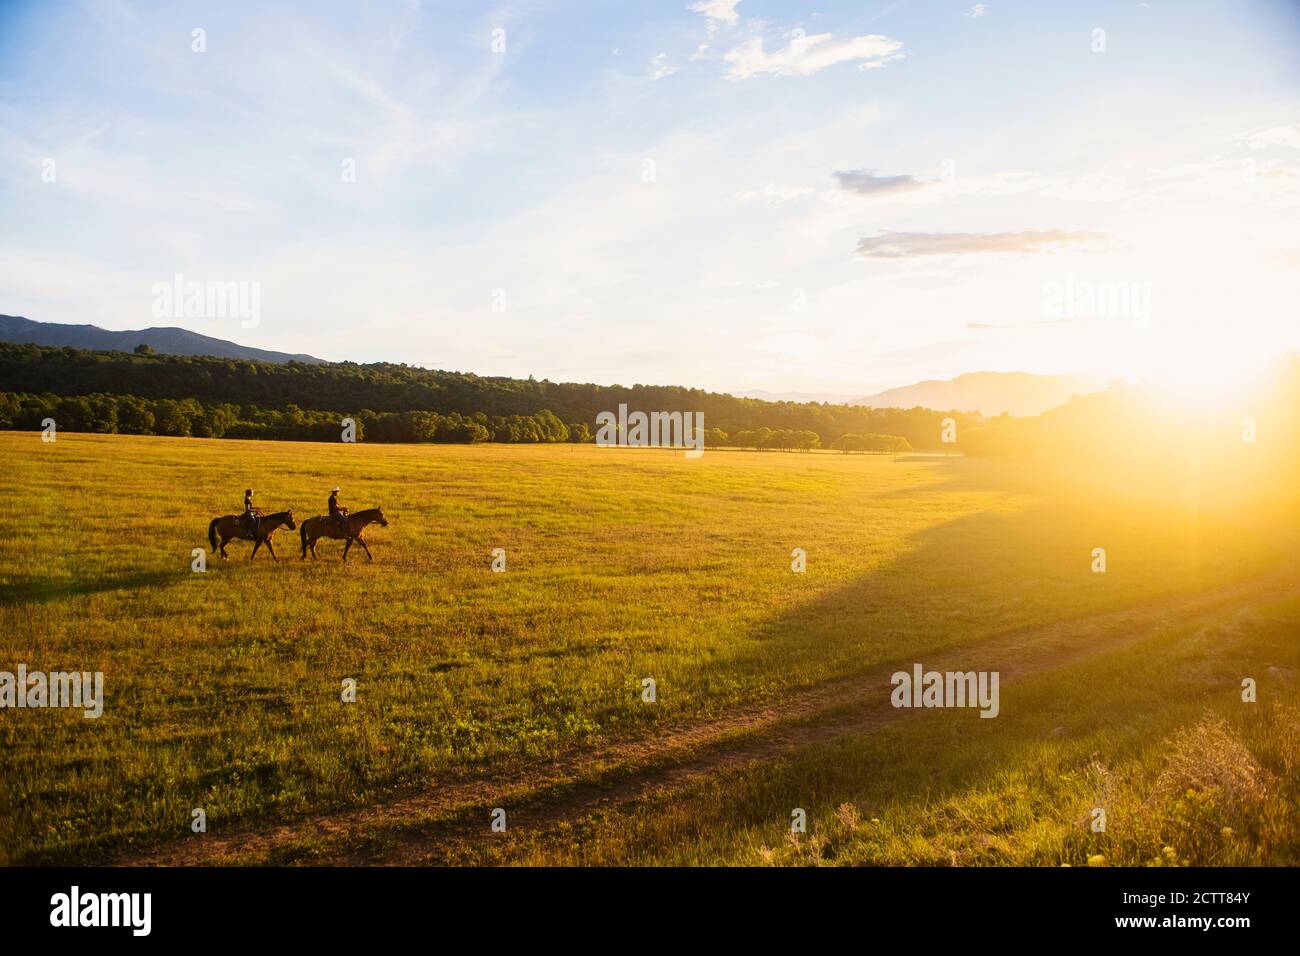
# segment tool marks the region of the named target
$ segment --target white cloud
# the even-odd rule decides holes
[[[795,35],[788,47],[767,53],[761,37],[752,38],[727,53],[724,58],[729,65],[728,79],[745,79],[764,74],[784,76],[811,75],[827,67],[844,62],[859,60],[858,70],[876,68],[903,55],[901,42],[879,34],[837,40],[830,33],[807,36]]]
[[[1253,149],[1262,149],[1274,146],[1285,146],[1300,149],[1300,124],[1284,125],[1254,131],[1237,138],[1245,141]]]
[[[945,195],[991,198],[1021,195],[1030,195],[1084,202],[1108,202],[1131,198],[1135,192],[1123,171],[1106,168],[1096,172],[1066,177],[1048,177],[1028,172],[1007,172],[978,177],[960,177],[945,185]]]
[[[671,75],[676,72],[678,68],[668,63],[666,53],[661,52],[652,58],[650,64],[650,72],[649,77],[652,81],[656,81]]]
[[[1147,173],[1147,185],[1152,192],[1176,196],[1207,198],[1230,198],[1234,204],[1241,206],[1256,202],[1267,205],[1292,207],[1300,203],[1300,170],[1277,160],[1233,159],[1217,157],[1152,170]]]
[[[1104,169],[1096,172],[1067,177],[1048,177],[1026,172],[1005,172],[976,177],[927,178],[910,174],[881,175],[872,169],[834,171],[840,189],[836,192],[875,199],[903,200],[914,203],[929,204],[950,199],[979,198],[984,199],[1028,195],[1082,202],[1108,202],[1131,198],[1136,192],[1119,170]]]
[[[981,3],[976,3],[964,14],[968,18],[979,18],[985,16],[987,11],[985,5]]]
[[[775,183],[768,183],[762,190],[747,190],[737,193],[737,198],[744,201],[760,200],[771,205],[778,205],[814,194],[815,190],[810,187],[782,186]]]
[[[714,33],[720,25],[733,26],[738,22],[739,18],[736,8],[742,0],[701,0],[687,8],[691,11],[702,14],[707,18],[709,33]]]
[[[1104,240],[1104,236],[1097,233],[1048,230],[1007,233],[885,232],[875,237],[864,237],[859,240],[856,252],[867,259],[898,259],[925,256],[944,256],[998,253],[1036,253],[1071,246],[1092,244]]]

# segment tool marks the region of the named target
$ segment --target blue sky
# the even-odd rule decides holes
[[[570,380],[852,394],[984,368],[1187,379],[1275,348],[1299,346],[1300,212],[1300,12],[1287,2],[870,3],[680,2],[158,4],[108,1],[0,5],[0,312],[121,329],[171,323],[257,346],[350,359]],[[255,329],[221,316],[161,321],[153,316],[154,286],[179,274],[192,281],[258,283],[262,309]]]

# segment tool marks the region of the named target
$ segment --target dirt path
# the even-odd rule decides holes
[[[490,809],[506,806],[512,831],[533,831],[580,819],[595,811],[628,804],[657,789],[677,787],[727,768],[775,758],[800,746],[824,742],[907,716],[911,711],[889,706],[890,674],[912,662],[901,662],[852,679],[829,682],[717,719],[681,724],[650,737],[568,755],[512,779],[487,777],[432,786],[410,797],[265,827],[199,835],[117,862],[129,865],[203,865],[276,861],[300,846],[311,845],[311,863],[428,863],[443,860],[451,849],[487,834]],[[926,657],[927,670],[999,670],[1003,684],[1094,654],[1146,639],[1162,624],[1188,624],[1235,608],[1280,598],[1300,590],[1295,568],[1287,567],[1267,578],[1147,607],[1137,607],[1015,632]]]

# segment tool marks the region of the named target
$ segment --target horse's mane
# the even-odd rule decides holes
[[[360,510],[362,511],[354,511],[350,513],[350,517],[355,518],[359,518],[365,516],[377,515],[381,510],[379,507]]]

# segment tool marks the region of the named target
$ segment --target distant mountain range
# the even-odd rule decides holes
[[[1096,378],[1078,375],[1041,375],[1019,372],[976,372],[964,374],[950,380],[930,380],[850,400],[847,404],[880,408],[910,408],[919,406],[935,410],[977,412],[986,416],[996,416],[1005,412],[1018,417],[1035,416],[1066,403],[1074,396],[1099,391],[1105,384]]]
[[[314,364],[324,364],[324,360],[305,354],[291,354],[249,347],[175,327],[156,327],[135,331],[109,331],[93,325],[73,325],[33,321],[22,317],[0,315],[0,341],[100,351],[117,351],[132,352],[140,344],[149,345],[156,353],[183,356],[200,355],[278,363],[293,361]]]
[[[1105,384],[1099,379],[1078,375],[1040,375],[1018,372],[978,372],[964,374],[950,380],[930,380],[861,397],[844,394],[753,390],[734,393],[738,396],[772,402],[813,402],[885,408],[925,407],[930,409],[975,412],[988,416],[1000,415],[1004,411],[1017,417],[1034,416],[1066,403],[1076,394],[1087,394],[1101,389]]]

